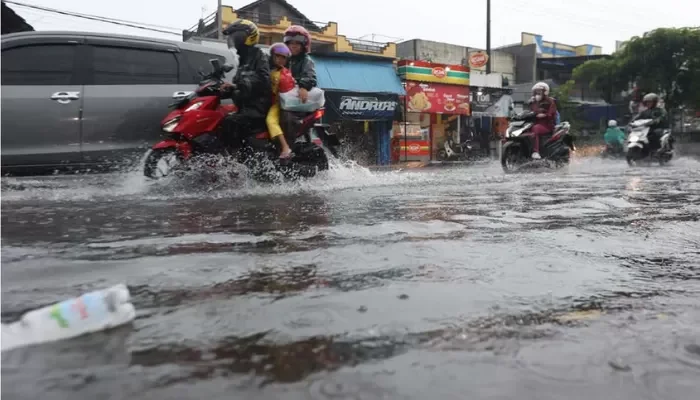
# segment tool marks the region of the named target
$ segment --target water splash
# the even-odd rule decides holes
[[[321,172],[314,178],[297,182],[289,182],[273,184],[258,182],[249,177],[246,169],[242,165],[226,160],[216,161],[219,165],[214,168],[194,168],[191,172],[154,181],[143,176],[143,166],[149,151],[142,158],[140,162],[124,172],[106,174],[84,175],[66,175],[25,178],[2,178],[2,202],[34,200],[65,201],[91,201],[120,198],[134,198],[157,200],[176,198],[231,198],[260,195],[287,194],[302,192],[325,192],[350,188],[398,184],[412,181],[405,174],[393,173],[374,173],[352,161],[342,161],[331,158],[329,170]]]
[[[303,193],[323,194],[345,190],[360,190],[364,188],[387,186],[415,187],[431,182],[443,185],[474,184],[484,181],[510,181],[516,185],[542,180],[563,179],[586,180],[591,174],[602,178],[620,176],[664,177],[670,173],[685,175],[700,174],[700,161],[690,158],[681,157],[674,160],[666,167],[629,168],[623,160],[605,160],[597,158],[575,158],[569,167],[549,173],[522,174],[517,177],[504,175],[498,162],[493,162],[461,168],[432,168],[405,170],[373,171],[352,160],[329,157],[329,170],[320,172],[317,176],[311,179],[273,184],[258,182],[246,176],[245,167],[232,162],[223,162],[215,169],[207,168],[208,172],[196,171],[178,179],[168,178],[158,181],[151,181],[143,176],[143,164],[147,155],[146,153],[139,163],[129,170],[120,173],[93,175],[66,175],[25,178],[2,178],[2,202],[33,200],[66,201],[91,201],[124,198],[150,200],[165,200],[175,198],[236,198],[265,195],[285,195]]]

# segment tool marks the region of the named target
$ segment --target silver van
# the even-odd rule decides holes
[[[197,87],[199,71],[208,72],[211,68],[210,59],[217,58],[224,63],[233,63],[230,51],[187,43],[137,37],[94,33],[48,31],[15,33],[2,36],[1,83],[1,161],[3,174],[35,170],[84,169],[99,167],[119,167],[139,159],[151,145],[160,139],[160,121],[168,113],[168,105],[176,98],[186,95]]]

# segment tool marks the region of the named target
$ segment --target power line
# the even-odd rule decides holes
[[[121,20],[107,18],[93,15],[76,13],[74,12],[61,10],[39,6],[17,2],[15,1],[7,0],[4,2],[19,6],[42,11],[52,13],[90,20],[118,25],[128,27],[162,33],[180,36],[180,33],[153,28],[148,26],[150,24],[144,24],[136,22]],[[165,27],[160,27],[167,29],[178,30],[177,28]],[[158,25],[150,25],[154,27]]]

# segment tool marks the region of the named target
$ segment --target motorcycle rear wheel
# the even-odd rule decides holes
[[[176,149],[172,148],[167,148],[165,149],[160,149],[152,150],[147,157],[144,164],[144,176],[155,180],[164,178],[170,175],[183,164],[183,159]]]

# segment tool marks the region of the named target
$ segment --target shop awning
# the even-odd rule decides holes
[[[319,87],[325,90],[330,90],[367,93],[379,93],[404,95],[405,91],[393,65],[392,61],[386,60],[354,59],[331,57],[313,56]]]

